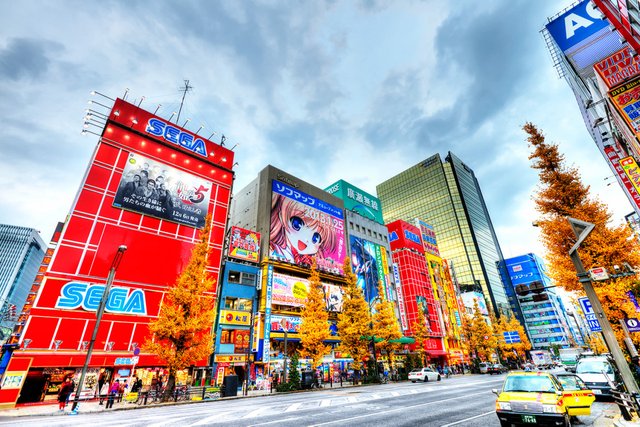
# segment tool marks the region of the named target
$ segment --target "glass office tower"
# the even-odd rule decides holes
[[[488,305],[496,314],[510,312],[509,303],[496,266],[496,262],[504,260],[478,183],[472,170],[449,151],[444,163],[437,154],[402,172],[377,186],[377,193],[382,205],[383,215],[386,223],[399,219],[412,222],[417,217],[433,225],[438,236],[438,244],[442,257],[453,262],[456,275],[462,291],[482,291]]]

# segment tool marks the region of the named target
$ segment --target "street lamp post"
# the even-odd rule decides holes
[[[79,398],[90,361],[102,316],[104,312],[110,289],[115,276],[116,271],[122,259],[124,253],[127,249],[126,245],[120,245],[113,259],[112,263],[101,299],[96,314],[96,321],[90,342],[88,347],[84,365],[82,371],[76,391],[72,407],[72,411],[77,411]]]
[[[597,317],[602,329],[602,333],[608,348],[620,372],[624,385],[629,393],[638,393],[639,390],[620,347],[619,346],[613,330],[605,314],[594,288],[589,275],[586,271],[584,267],[577,251],[580,245],[596,225],[591,223],[585,222],[572,218],[567,218],[577,238],[575,245],[570,249],[569,254],[577,272],[578,279],[582,284],[594,312]]]
[[[287,362],[287,358],[288,354],[287,352],[288,330],[287,323],[285,319],[282,319],[280,323],[283,329],[284,335],[284,369],[283,371],[284,375],[283,379],[283,383],[286,383],[288,381]]]

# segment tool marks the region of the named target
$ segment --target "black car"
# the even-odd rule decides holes
[[[491,374],[501,374],[507,372],[507,368],[500,364],[491,364],[487,369],[487,373]]]

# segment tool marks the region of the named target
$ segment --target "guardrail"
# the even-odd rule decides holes
[[[177,387],[169,397],[165,398],[165,390],[148,390],[140,392],[131,392],[121,397],[122,402],[141,405],[149,405],[166,402],[192,401],[211,400],[219,399],[221,396],[219,387],[208,386],[194,387]]]

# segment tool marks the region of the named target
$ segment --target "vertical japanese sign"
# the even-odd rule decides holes
[[[404,300],[404,295],[403,295],[398,266],[395,262],[393,265],[393,271],[394,279],[396,286],[397,299],[402,329],[405,331],[408,330],[408,324],[407,317]]]
[[[263,363],[268,365],[270,358],[270,329],[269,327],[271,319],[271,307],[272,293],[273,283],[272,285],[273,277],[273,267],[269,264],[267,274],[266,294],[265,303],[265,323],[263,345]]]
[[[617,174],[620,178],[630,198],[635,206],[637,212],[640,212],[640,194],[635,188],[631,182],[629,178],[625,172],[621,164],[619,156],[613,146],[605,146],[604,150],[608,159],[611,163]]]

